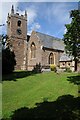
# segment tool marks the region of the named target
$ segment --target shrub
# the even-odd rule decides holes
[[[55,65],[54,64],[50,64],[50,68],[52,72],[53,71],[56,72],[57,70]]]
[[[69,67],[66,67],[65,72],[72,72]]]
[[[33,73],[41,73],[41,63],[37,64],[36,65],[33,69],[33,71],[32,69]]]

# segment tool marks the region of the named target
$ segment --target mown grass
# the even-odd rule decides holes
[[[0,82],[0,119],[2,115],[2,84]]]
[[[18,109],[22,107],[30,107],[28,108],[34,107],[36,103],[39,103],[44,101],[45,100],[52,101],[56,100],[59,96],[65,95],[69,95],[68,94],[75,96],[73,97],[77,97],[78,93],[78,88],[76,84],[72,83],[71,84],[69,80],[68,82],[68,77],[72,76],[76,76],[78,74],[76,73],[63,73],[57,74],[53,72],[45,72],[47,73],[33,74],[28,74],[30,75],[25,74],[25,76],[21,77],[22,78],[16,76],[15,79],[15,80],[10,77],[10,80],[8,80],[4,79],[3,84],[3,94],[2,98],[3,102],[2,108],[3,106],[3,118],[7,118],[11,115],[13,111]],[[19,75],[19,72],[18,73]]]

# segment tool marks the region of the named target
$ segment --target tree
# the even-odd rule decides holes
[[[80,10],[72,10],[70,14],[70,16],[72,19],[71,23],[69,24],[64,25],[66,26],[67,31],[64,35],[63,41],[64,39],[66,53],[68,53],[68,54],[73,56],[74,57],[75,65],[75,71],[77,71],[77,64],[80,58]]]
[[[10,73],[13,72],[14,68],[14,67],[16,64],[14,52],[13,52],[9,50],[11,49],[7,48],[3,50],[2,51],[2,74]]]
[[[6,47],[6,41],[7,43],[8,36],[3,34],[1,37],[2,49],[6,49],[7,45]]]
[[[7,46],[7,42],[8,36],[6,35],[2,35],[1,39],[2,45],[2,74],[11,73],[14,69],[15,64],[16,65],[15,55],[13,51],[10,50],[9,46]]]

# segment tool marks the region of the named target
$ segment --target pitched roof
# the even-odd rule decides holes
[[[61,39],[53,37],[53,36],[48,35],[38,32],[36,32],[36,34],[39,38],[44,47],[53,49],[57,50],[61,50],[64,51],[64,43]]]
[[[61,54],[63,55],[61,56],[59,61],[61,62],[65,61],[63,62],[68,61],[74,60],[73,59],[73,57],[68,55],[69,54],[63,53],[65,54]]]

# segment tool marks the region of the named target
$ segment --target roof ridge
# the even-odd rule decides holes
[[[58,40],[63,40],[61,38],[55,37],[51,35],[48,35],[48,34],[36,31],[34,31],[34,32],[42,34],[50,37],[54,38]]]
[[[40,38],[40,40],[44,47],[55,49],[64,51],[64,45],[62,40],[49,35],[35,31],[33,32],[37,35],[36,36]]]

